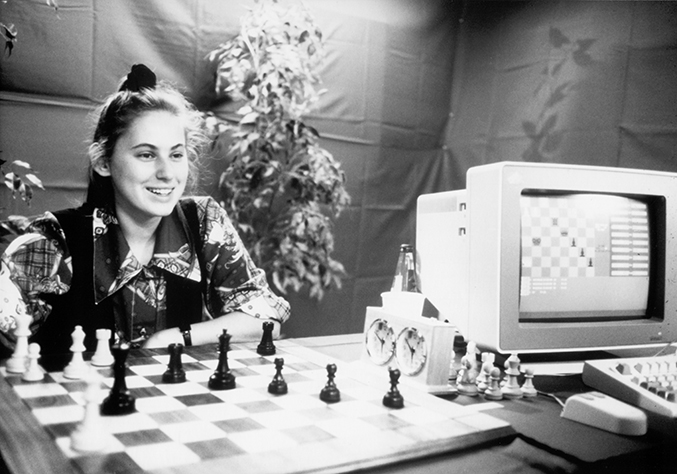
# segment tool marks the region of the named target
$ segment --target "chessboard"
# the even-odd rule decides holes
[[[601,270],[606,267],[600,264],[597,257],[599,252],[597,238],[601,237],[597,229],[603,225],[608,227],[608,222],[598,222],[595,218],[594,209],[588,210],[580,206],[577,199],[566,196],[546,199],[532,196],[523,196],[522,201],[529,202],[521,216],[522,226],[522,250],[523,276],[531,278],[555,278],[590,277],[599,276]]]
[[[647,206],[630,198],[594,196],[567,195],[558,197],[521,196],[524,204],[521,217],[522,261],[522,277],[527,278],[581,278],[613,276],[648,276],[649,234]],[[614,211],[610,220],[607,210],[610,206]]]
[[[64,377],[63,371],[48,371],[42,380],[30,383],[0,367],[0,403],[12,418],[0,428],[0,449],[7,462],[6,453],[30,449],[35,437],[48,440],[40,449],[40,457],[30,452],[23,457],[28,461],[55,454],[50,464],[60,472],[103,473],[176,473],[191,472],[284,473],[340,473],[471,448],[478,445],[514,437],[515,433],[508,423],[466,406],[406,387],[400,387],[405,405],[401,408],[387,408],[383,403],[384,394],[393,387],[386,370],[381,381],[360,369],[360,362],[341,362],[290,339],[276,341],[276,354],[263,356],[256,353],[256,344],[232,344],[228,353],[228,365],[236,380],[236,388],[228,390],[212,390],[207,383],[219,364],[216,344],[185,348],[181,358],[187,381],[179,383],[163,383],[163,373],[167,370],[170,356],[167,349],[143,349],[130,351],[126,364],[125,380],[127,388],[135,400],[135,412],[125,415],[101,416],[101,429],[107,441],[104,448],[96,452],[80,452],[71,448],[71,436],[83,419],[85,411],[85,393],[88,383]],[[334,381],[340,393],[340,401],[328,403],[318,397],[328,379],[327,364],[336,365]],[[276,375],[276,357],[284,360],[282,375],[288,387],[287,393],[280,395],[269,394],[268,386]],[[99,396],[102,401],[110,392],[115,380],[112,367],[96,368],[100,376]],[[26,425],[37,427],[26,436]]]

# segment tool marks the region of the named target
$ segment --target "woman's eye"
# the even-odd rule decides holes
[[[147,160],[154,158],[154,156],[152,153],[148,152],[142,152],[137,155],[139,158]]]
[[[174,153],[172,156],[172,158],[178,161],[178,160],[182,160],[184,157],[185,156],[184,153]]]

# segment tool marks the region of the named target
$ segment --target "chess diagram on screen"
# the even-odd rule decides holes
[[[522,196],[522,248],[523,276],[529,278],[552,277],[567,277],[624,276],[633,275],[645,277],[648,273],[649,243],[647,206],[627,198],[593,195],[575,195],[555,197]],[[610,222],[607,214],[599,211],[599,207],[616,206]]]
[[[634,315],[644,315],[649,287],[650,263],[650,238],[648,208],[646,203],[628,197],[593,194],[549,195],[550,196],[521,195],[521,244],[520,309],[522,317],[536,318],[554,315],[613,317],[618,312]]]
[[[597,269],[596,252],[602,254],[609,251],[608,246],[600,242],[600,247],[596,248],[596,235],[598,231],[592,213],[585,213],[579,207],[571,205],[566,198],[550,199],[540,199],[536,197],[522,197],[528,201],[522,216],[523,277],[530,278],[555,277],[579,277],[594,276]]]

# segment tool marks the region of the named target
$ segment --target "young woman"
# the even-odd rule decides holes
[[[12,311],[27,311],[33,318],[30,341],[40,343],[43,354],[68,352],[74,327],[81,324],[86,334],[85,344],[90,351],[96,347],[95,329],[110,328],[115,341],[124,341],[138,347],[161,347],[171,343],[194,344],[215,343],[224,328],[236,339],[260,339],[263,319],[274,321],[276,337],[281,323],[289,317],[289,303],[270,292],[263,271],[255,267],[224,210],[209,197],[183,198],[185,189],[193,182],[199,151],[205,141],[198,112],[171,86],[156,83],[155,75],[145,65],[135,65],[121,86],[102,106],[90,150],[90,180],[85,204],[80,208],[43,214],[21,233],[12,235],[2,257],[0,296],[6,298],[0,318],[0,341],[10,349],[14,343]]]

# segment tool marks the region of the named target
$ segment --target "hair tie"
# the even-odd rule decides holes
[[[126,78],[119,90],[120,91],[126,90],[134,92],[138,92],[143,88],[151,89],[155,88],[157,80],[156,81],[156,76],[148,67],[143,64],[136,64],[133,65],[129,74],[127,74]]]

